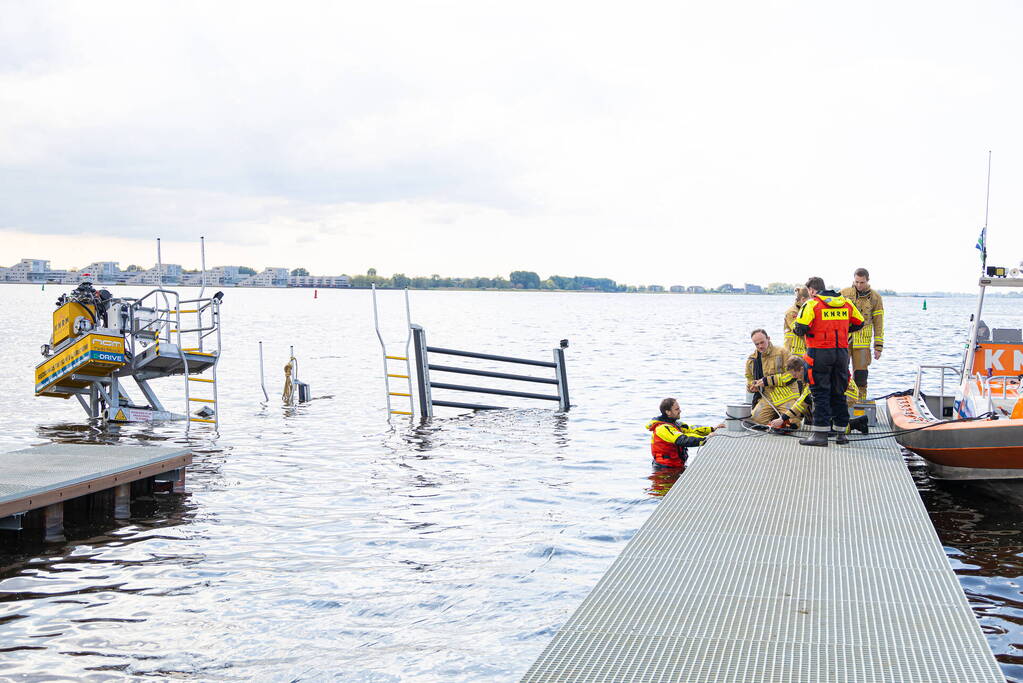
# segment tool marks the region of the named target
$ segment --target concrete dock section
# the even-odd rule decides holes
[[[88,496],[105,495],[114,518],[128,517],[133,483],[146,480],[163,480],[174,490],[183,490],[185,468],[192,460],[190,449],[124,445],[49,444],[0,454],[0,528],[17,531],[34,522],[42,527],[46,540],[61,540],[65,504]]]
[[[895,440],[887,436],[824,449],[800,446],[797,438],[759,433],[727,432],[710,440],[605,575],[523,677],[526,682],[712,681],[733,682],[1005,681],[949,563]],[[890,429],[881,415],[878,430]]]

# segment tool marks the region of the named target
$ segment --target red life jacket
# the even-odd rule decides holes
[[[814,298],[813,317],[809,324],[809,329],[805,337],[807,348],[848,348],[848,340],[851,323],[862,322],[862,316],[851,302],[843,298],[841,305],[833,306],[828,303],[837,303],[836,298],[830,296],[825,299],[819,295]]]
[[[685,448],[681,448],[674,443],[667,442],[659,437],[656,432],[657,428],[661,425],[667,424],[677,429],[677,425],[672,422],[660,421],[655,419],[646,427],[652,432],[651,449],[653,458],[658,465],[666,467],[680,468],[684,469],[688,456]]]

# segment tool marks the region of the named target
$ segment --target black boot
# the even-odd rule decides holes
[[[799,441],[800,445],[809,446],[828,447],[828,437],[826,431],[812,431],[809,439],[802,439]]]
[[[869,434],[868,416],[862,415],[850,419],[848,428],[857,430],[864,434]]]
[[[849,439],[844,431],[838,434],[835,439],[835,443],[838,445],[845,445],[849,443]]]

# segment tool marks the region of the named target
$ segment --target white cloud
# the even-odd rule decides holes
[[[995,148],[991,257],[1014,262],[1023,257],[1022,207],[1013,190],[1023,179],[1023,139],[1018,131],[1020,46],[1012,32],[1022,10],[1009,2],[993,3],[964,15],[956,4],[870,3],[845,8],[808,2],[730,3],[640,3],[627,8],[577,3],[290,4],[128,3],[3,4],[0,38],[0,228],[19,235],[80,234],[80,246],[115,244],[143,256],[154,236],[209,237],[217,262],[302,265],[328,273],[378,268],[381,272],[483,274],[520,269],[605,276],[636,283],[686,284],[803,279],[812,271],[841,282],[858,265],[870,266],[877,284],[907,289],[969,289],[978,263],[972,245],[983,219],[985,151]]]

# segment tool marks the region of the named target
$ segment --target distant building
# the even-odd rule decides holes
[[[719,286],[715,291],[721,293],[731,293],[735,292],[742,291],[737,289],[730,283],[726,283]]]
[[[238,266],[218,266],[207,271],[207,284],[219,286],[233,286],[239,283],[247,277],[240,273]]]
[[[290,275],[289,269],[285,268],[281,268],[267,267],[260,273],[247,277],[239,283],[242,286],[269,287],[284,287],[288,286]]]
[[[136,272],[126,280],[126,284],[155,286],[164,285],[176,285],[181,283],[183,272],[182,266],[178,264],[162,264],[162,266],[154,266],[148,270]]]
[[[338,276],[289,276],[288,281],[288,286],[293,287],[337,288],[345,288],[351,286],[347,275],[340,275]]]
[[[660,285],[649,285],[647,289],[651,292],[664,292],[664,287]]]
[[[96,283],[109,283],[111,284],[119,282],[121,274],[118,262],[95,262],[86,266],[78,272],[82,281],[90,281]]]
[[[682,293],[685,291],[685,287],[680,285],[674,285],[670,287],[670,292],[675,293]]]
[[[745,283],[744,287],[745,293],[750,294],[763,294],[763,288],[758,285],[749,283]]]
[[[686,292],[695,294],[702,293],[706,293],[706,289],[701,286],[689,286],[686,288]]]
[[[49,260],[33,259],[23,259],[19,262],[7,270],[7,280],[15,282],[45,282],[49,281],[51,272]]]

